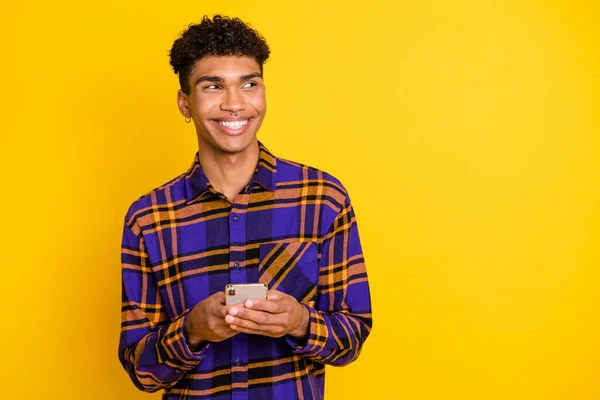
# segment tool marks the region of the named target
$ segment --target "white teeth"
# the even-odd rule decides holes
[[[244,126],[248,123],[248,120],[244,120],[242,121],[217,121],[219,124],[225,127],[234,129],[238,129]]]

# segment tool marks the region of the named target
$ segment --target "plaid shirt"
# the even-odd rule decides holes
[[[150,392],[165,389],[163,399],[323,399],[325,365],[345,365],[356,359],[371,329],[372,321],[369,287],[354,213],[346,190],[338,180],[319,170],[274,157],[260,142],[260,157],[253,178],[232,204],[212,187],[201,168],[197,153],[191,168],[185,173],[134,202],[125,218],[122,246],[122,318],[119,351],[120,361],[137,387]],[[276,289],[293,296],[308,309],[310,317],[308,339],[302,344],[288,336],[277,339],[240,333],[222,342],[202,344],[197,352],[190,351],[183,334],[184,320],[191,309],[204,298],[224,289],[226,283],[266,283],[269,289]]]

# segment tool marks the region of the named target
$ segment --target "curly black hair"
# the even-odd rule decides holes
[[[196,61],[207,55],[222,56],[248,56],[254,58],[259,64],[261,75],[263,71],[263,65],[269,57],[270,51],[265,39],[256,31],[239,19],[219,15],[215,15],[212,20],[206,14],[199,24],[191,24],[173,44],[169,54],[170,62],[175,74],[178,74],[181,89],[185,94],[190,94],[189,76]]]

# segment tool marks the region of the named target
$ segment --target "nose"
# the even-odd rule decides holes
[[[246,106],[246,103],[243,95],[240,91],[235,88],[231,88],[225,92],[220,105],[220,109],[224,111],[236,112],[244,110]]]

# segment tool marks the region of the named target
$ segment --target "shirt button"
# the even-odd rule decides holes
[[[234,267],[238,269],[240,268],[240,266],[239,262],[236,261],[234,264]]]
[[[239,358],[236,358],[235,362],[236,366],[240,366],[241,362]]]
[[[239,218],[236,214],[233,218],[234,222],[238,222],[239,220]]]

